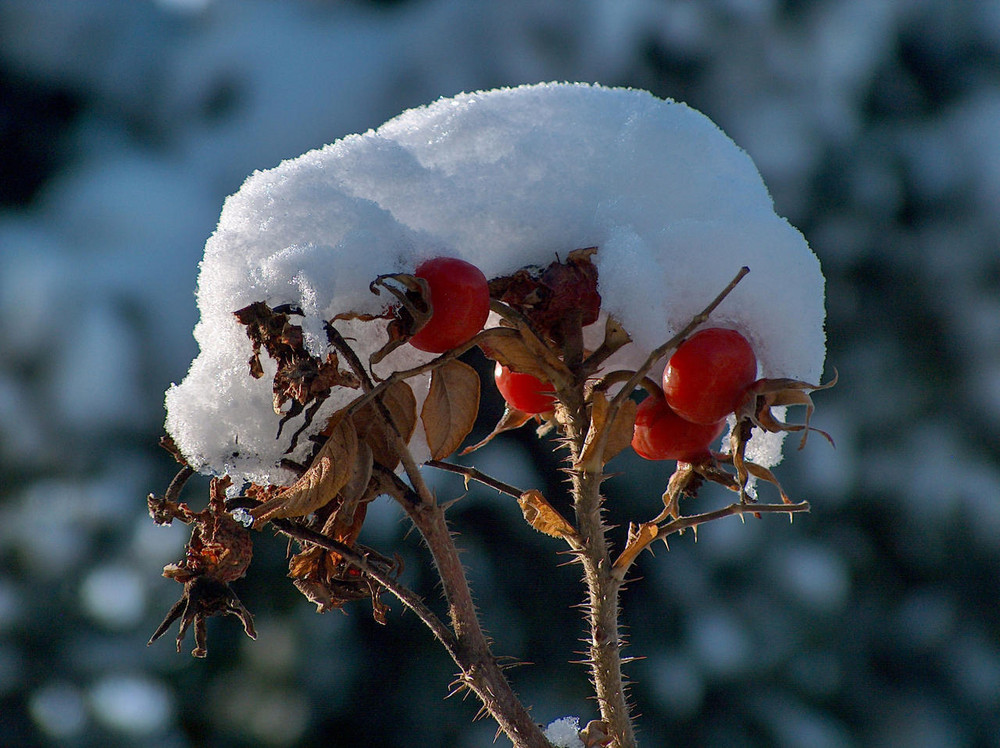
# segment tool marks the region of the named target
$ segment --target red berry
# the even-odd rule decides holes
[[[724,420],[708,425],[693,423],[682,418],[671,409],[664,399],[658,396],[649,396],[638,405],[632,444],[633,449],[643,458],[651,460],[679,460],[691,462],[699,458],[708,456],[708,447],[723,431],[725,424]]]
[[[555,401],[554,389],[551,383],[545,382],[530,374],[515,372],[497,362],[495,369],[495,381],[498,389],[508,404],[514,409],[531,414],[543,413],[553,410]]]
[[[443,353],[468,341],[483,328],[489,313],[490,296],[486,277],[476,266],[456,258],[439,257],[424,262],[416,268],[414,275],[425,280],[429,287],[433,312],[431,318],[410,340],[411,345],[420,350],[433,353]]]
[[[745,338],[733,329],[710,328],[698,332],[683,342],[672,355],[663,374],[663,390],[668,404],[681,417],[697,424],[713,424],[724,418],[738,407],[746,390],[756,378],[757,364],[753,349]]]

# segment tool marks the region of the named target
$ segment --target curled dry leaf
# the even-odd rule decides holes
[[[479,449],[485,446],[501,433],[519,428],[528,422],[535,419],[535,415],[526,413],[512,408],[508,404],[499,422],[487,436],[479,442],[461,451],[460,455],[466,455]]]
[[[244,326],[252,347],[252,355],[249,361],[250,375],[256,379],[264,375],[260,356],[262,347],[275,362],[277,367],[273,382],[273,405],[275,413],[286,415],[284,420],[301,412],[311,401],[324,399],[335,386],[357,388],[361,385],[354,373],[340,369],[338,356],[332,351],[323,360],[306,351],[301,327],[290,322],[290,315],[302,313],[296,309],[278,307],[273,309],[263,302],[256,302],[234,312],[236,319]],[[284,406],[291,401],[290,411],[284,412]]]
[[[521,494],[518,501],[525,519],[534,529],[552,537],[575,538],[576,532],[572,526],[545,498],[537,489],[531,489]]]
[[[580,731],[579,736],[584,745],[584,748],[606,748],[611,745],[612,739],[609,734],[609,728],[607,722],[596,720],[591,720],[584,729]]]
[[[368,402],[351,417],[357,431],[358,437],[370,447],[374,461],[391,470],[395,469],[400,460],[395,444],[395,439],[386,431],[389,427],[375,402]],[[378,398],[391,418],[396,431],[404,443],[408,443],[414,432],[417,420],[416,399],[412,389],[406,381],[399,381],[389,386]]]
[[[420,414],[432,459],[440,460],[453,453],[472,430],[478,415],[480,394],[480,382],[478,374],[472,367],[460,361],[450,360],[433,370],[429,390]]]
[[[626,547],[615,561],[612,568],[618,570],[628,569],[641,552],[659,537],[659,526],[654,522],[647,522],[640,525],[633,523],[630,527]]]
[[[608,418],[610,407],[609,402],[604,392],[596,390],[592,393],[591,422],[580,457],[576,465],[577,468],[585,468],[598,469],[631,444],[638,405],[632,400],[625,400],[615,415],[613,420],[609,425]]]
[[[250,512],[255,521],[253,527],[258,527],[271,518],[286,518],[303,516],[318,509],[334,499],[351,478],[356,461],[358,446],[358,438],[352,420],[342,416],[334,425],[328,439],[303,475],[293,484],[272,498],[253,508]]]
[[[518,332],[511,328],[490,328],[479,336],[479,346],[486,356],[515,372],[531,375],[543,381],[549,381],[550,374],[541,363],[539,357],[531,351]]]

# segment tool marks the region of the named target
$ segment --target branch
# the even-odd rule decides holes
[[[465,478],[467,487],[469,480],[474,480],[487,486],[499,492],[519,499],[524,492],[517,488],[492,477],[475,468],[436,460],[431,460],[424,464],[445,471],[461,475]]]
[[[613,574],[620,580],[624,580],[627,571],[644,549],[658,540],[663,540],[670,535],[725,517],[749,513],[756,515],[767,513],[788,513],[791,519],[792,514],[810,511],[810,506],[808,502],[774,504],[757,504],[737,502],[723,508],[699,514],[679,517],[661,526],[657,526],[654,521],[630,528],[629,539],[626,547],[613,564]]]
[[[341,334],[331,324],[326,328],[331,344],[344,356],[361,381],[363,388],[388,426],[389,433],[412,488],[401,494],[411,499],[399,502],[426,542],[438,572],[449,608],[449,616],[456,645],[448,652],[461,670],[461,682],[476,693],[486,709],[518,748],[549,748],[548,742],[512,689],[491,650],[480,624],[468,582],[442,508],[427,485],[407,445],[399,433],[390,415],[378,396],[382,386],[388,387],[392,377],[376,386],[368,372]],[[458,348],[426,364],[428,370],[460,355]],[[471,340],[462,350],[474,344]]]

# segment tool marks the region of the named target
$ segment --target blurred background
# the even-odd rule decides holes
[[[176,465],[159,447],[164,389],[183,377],[193,356],[197,265],[225,198],[253,171],[378,124],[406,108],[464,91],[556,79],[641,87],[704,111],[754,157],[781,213],[804,232],[823,264],[828,284],[828,374],[837,367],[841,384],[817,395],[816,425],[835,436],[836,450],[817,437],[776,469],[791,496],[813,503],[809,516],[715,523],[642,557],[624,600],[639,735],[645,746],[926,747],[1000,746],[1000,4],[995,0],[514,0],[494,4],[465,0],[0,0],[0,685],[1,743],[11,746],[489,746],[496,730],[471,699],[444,699],[455,668],[414,617],[392,600],[388,626],[374,624],[367,601],[322,616],[288,584],[283,540],[257,534],[251,574],[234,588],[257,618],[258,642],[246,640],[235,618],[211,620],[207,661],[174,652],[173,631],[148,649],[145,642],[181,590],[159,572],[182,555],[188,529],[154,527],[143,497],[164,490]],[[527,528],[512,500],[475,487],[451,514],[496,653],[529,663],[509,673],[539,722],[597,715],[582,665],[579,572],[555,554],[560,544]],[[476,465],[499,478],[566,501],[550,447],[528,431],[503,437],[479,454]],[[373,504],[363,541],[406,560],[405,582],[440,605],[425,554],[398,511],[385,501]],[[606,485],[612,522],[656,515],[669,467],[632,457],[611,464],[622,475]],[[460,479],[434,477],[443,497],[464,492]],[[688,507],[693,512],[729,500],[709,491]],[[184,497],[200,509],[207,484],[194,480]],[[501,412],[488,400],[479,437]]]

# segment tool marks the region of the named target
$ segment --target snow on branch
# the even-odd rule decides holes
[[[323,428],[326,418],[359,394],[343,385],[315,404],[318,418],[299,436],[305,413],[275,412],[275,358],[256,351],[235,312],[260,303],[285,316],[293,338],[288,356],[327,377],[339,377],[325,325],[331,321],[364,361],[386,343],[384,320],[370,321],[396,301],[388,292],[372,293],[376,277],[411,272],[422,260],[443,255],[466,259],[492,278],[528,265],[546,265],[578,248],[595,247],[603,314],[614,315],[634,341],[606,363],[606,369],[637,367],[648,353],[683,327],[744,265],[752,271],[712,315],[712,324],[737,329],[754,345],[762,376],[819,381],[824,359],[824,283],[818,261],[799,232],[778,216],[753,161],[705,116],[683,104],[659,99],[643,91],[576,84],[544,84],[461,95],[401,114],[374,131],[348,137],[252,176],[225,203],[216,231],[207,242],[198,285],[200,320],[194,332],[201,349],[184,381],[167,391],[167,429],[193,469],[268,484],[289,484],[296,476],[281,460],[305,461],[311,447],[307,437]],[[373,367],[377,377],[422,364],[433,356],[403,345]],[[783,432],[754,437],[746,456],[767,467],[780,461]],[[593,326],[598,343],[604,331],[603,318]],[[423,435],[419,425],[413,438],[418,447]],[[420,402],[427,388],[415,387]]]

